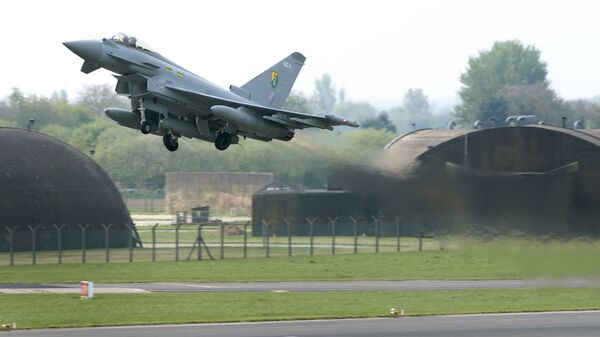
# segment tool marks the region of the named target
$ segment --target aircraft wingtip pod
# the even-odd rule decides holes
[[[334,115],[325,115],[325,118],[334,123],[336,123],[336,125],[344,125],[354,127],[359,127],[359,123],[356,122],[351,120],[345,119],[345,118]]]

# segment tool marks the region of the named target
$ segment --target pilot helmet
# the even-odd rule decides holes
[[[131,36],[132,37],[129,37],[128,41],[128,45],[131,47],[136,47],[137,39],[135,37]]]

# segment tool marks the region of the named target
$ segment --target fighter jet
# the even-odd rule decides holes
[[[170,151],[177,151],[179,137],[196,138],[214,143],[217,150],[225,150],[231,145],[239,142],[240,137],[268,141],[274,139],[288,141],[294,137],[295,130],[313,127],[332,130],[334,126],[342,125],[358,127],[358,123],[333,115],[322,116],[284,110],[282,108],[306,58],[296,51],[240,87],[231,85],[228,90],[221,88],[164,57],[139,39],[120,33],[110,38],[64,42],[65,46],[84,60],[81,72],[88,74],[100,68],[104,68],[114,73],[117,80],[116,93],[130,98],[131,110],[107,108],[105,114],[122,126],[141,130],[142,134],[153,134],[162,136],[165,147]]]

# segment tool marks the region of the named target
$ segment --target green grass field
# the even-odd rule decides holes
[[[329,318],[372,317],[386,316],[391,307],[405,310],[405,315],[420,315],[559,310],[581,310],[600,309],[600,289],[566,289],[549,288],[545,289],[477,290],[403,292],[327,292],[291,293],[187,293],[165,294],[99,294],[92,300],[82,300],[73,295],[36,294],[20,295],[0,295],[0,322],[17,322],[19,328],[63,327],[144,324],[219,322]]]
[[[344,280],[477,279],[516,279],[550,277],[575,277],[600,278],[600,244],[587,241],[553,242],[514,240],[499,240],[487,242],[462,239],[444,241],[444,250],[373,253],[280,257],[229,258],[224,260],[175,262],[95,263],[54,263],[0,267],[0,283],[37,283],[93,281],[98,282],[151,282],[182,281],[207,282],[232,281]],[[444,291],[260,293],[197,293],[101,294],[90,301],[80,300],[77,296],[48,294],[14,295],[0,295],[0,323],[15,321],[22,328],[91,326],[110,325],[240,321],[385,316],[390,307],[405,309],[408,315],[600,309],[600,288],[547,288],[543,289],[495,289]]]
[[[416,252],[325,255],[242,259],[236,258],[208,261],[115,263],[82,263],[23,265],[11,267],[0,267],[0,283],[10,283],[77,282],[84,279],[99,282],[218,281],[274,281],[297,280],[396,280],[419,279],[514,279],[544,277],[577,277],[600,276],[600,246],[595,243],[574,242],[545,244],[532,242],[515,244],[513,240],[510,244],[501,242],[489,243],[471,242],[454,249]]]

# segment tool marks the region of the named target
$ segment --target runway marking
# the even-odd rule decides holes
[[[576,311],[570,310],[572,311],[546,311],[524,312],[500,313],[491,313],[469,314],[460,314],[446,315],[424,316],[412,316],[415,317],[473,317],[504,316],[531,316],[535,315],[558,314],[573,314],[596,313],[600,313],[600,310],[574,310]]]
[[[185,287],[200,288],[219,288],[216,286],[207,285],[195,284],[177,283],[168,283],[164,282],[166,283],[155,283],[153,284],[168,285],[172,286],[172,285]]]

